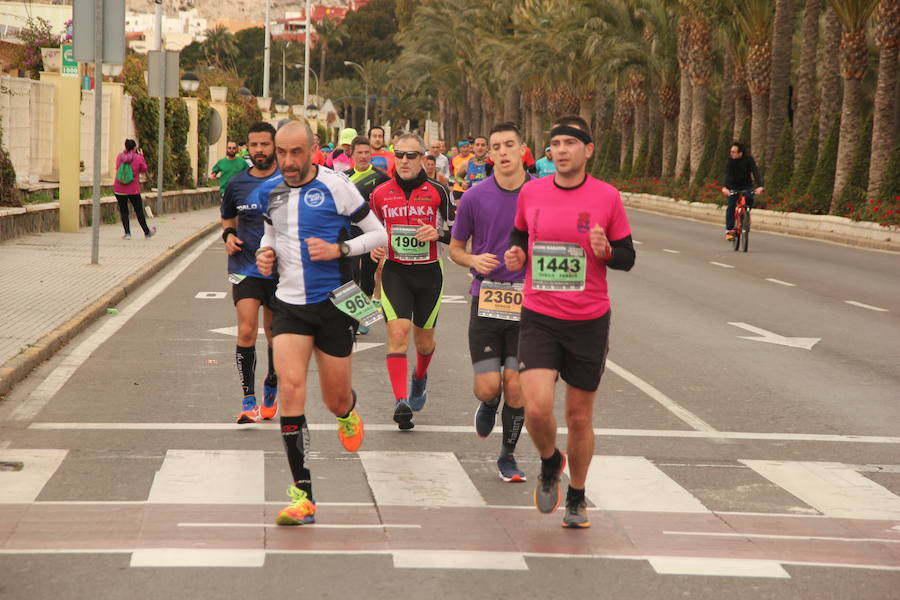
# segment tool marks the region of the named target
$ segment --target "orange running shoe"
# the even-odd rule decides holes
[[[250,424],[259,422],[261,418],[259,407],[257,405],[255,397],[249,396],[242,401],[242,411],[236,420],[237,424]]]
[[[362,444],[364,437],[364,425],[356,409],[353,409],[346,418],[337,417],[338,427],[338,436],[341,443],[348,452],[356,452]]]
[[[287,489],[287,495],[291,498],[291,502],[288,506],[281,510],[276,518],[276,524],[282,526],[296,526],[315,523],[315,516],[316,506],[314,502],[310,500],[306,492],[295,486],[292,486]]]

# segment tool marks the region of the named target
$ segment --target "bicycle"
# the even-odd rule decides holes
[[[746,201],[746,194],[740,193],[734,214],[734,229],[732,230],[733,238],[732,240],[734,252],[742,249],[744,253],[748,251],[751,220],[750,214],[751,210]]]

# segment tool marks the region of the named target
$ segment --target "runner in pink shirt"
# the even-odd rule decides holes
[[[567,449],[570,478],[562,526],[573,528],[590,527],[583,490],[594,449],[593,404],[604,368],[608,348],[610,309],[606,277],[607,268],[630,270],[635,259],[630,227],[617,189],[586,174],[586,165],[594,150],[587,123],[577,115],[556,119],[550,132],[551,151],[557,174],[528,182],[521,188],[509,247],[504,256],[507,270],[526,268],[526,274],[518,351],[520,384],[525,403],[526,426],[543,462],[533,499],[540,512],[554,513],[560,502],[559,480],[567,459],[556,446],[557,428],[553,413],[555,383],[558,376],[566,383]]]

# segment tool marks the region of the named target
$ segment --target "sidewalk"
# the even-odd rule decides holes
[[[146,240],[132,214],[132,241],[121,240],[123,229],[120,223],[100,225],[99,265],[91,265],[91,227],[84,227],[76,234],[54,232],[21,237],[0,244],[4,265],[0,273],[0,396],[4,395],[38,365],[51,356],[70,339],[170,262],[197,240],[219,227],[219,209],[214,207],[189,212],[171,213],[149,220],[149,225],[159,228],[156,236]]]

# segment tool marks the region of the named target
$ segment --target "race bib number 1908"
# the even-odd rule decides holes
[[[416,239],[415,234],[419,227],[414,225],[392,225],[390,233],[390,243],[396,257],[401,260],[416,262],[428,260],[430,256],[429,249],[429,243],[420,241]]]

